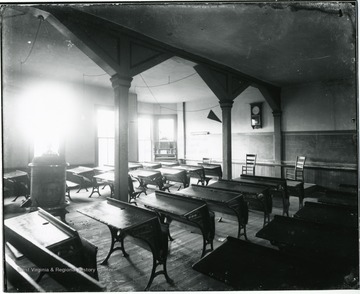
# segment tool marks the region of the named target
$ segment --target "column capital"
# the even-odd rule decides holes
[[[118,75],[120,74],[114,74],[110,79],[113,88],[118,88],[116,87],[122,86],[130,88],[133,78],[132,77],[122,76]]]
[[[229,101],[221,101],[219,102],[220,106],[222,109],[227,108],[232,108],[233,102],[232,100],[227,100]]]

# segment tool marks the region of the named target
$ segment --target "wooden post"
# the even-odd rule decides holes
[[[114,92],[115,118],[115,165],[114,198],[125,202],[129,202],[128,189],[128,107],[129,91],[132,79],[131,77],[119,77],[118,75],[114,75],[111,79],[112,85]]]
[[[223,178],[226,179],[231,179],[232,177],[232,147],[231,140],[232,142],[231,131],[231,111],[233,103],[234,102],[230,100],[225,102],[224,101],[220,101],[220,106],[222,110],[222,133],[223,165]]]
[[[274,157],[275,163],[276,165],[274,169],[275,173],[275,177],[282,177],[282,169],[281,165],[282,161],[282,139],[281,124],[281,120],[282,112],[280,111],[275,111],[273,112],[274,122],[274,132],[273,139],[274,149],[273,147],[274,153]]]

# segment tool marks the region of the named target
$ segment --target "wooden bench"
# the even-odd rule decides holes
[[[15,262],[9,255],[5,254],[5,268],[4,275],[5,273],[4,282],[4,288],[5,292],[12,292],[13,289],[19,292],[45,292],[45,290],[28,275],[27,272],[17,265]]]
[[[5,232],[5,241],[10,243],[12,246],[23,254],[26,255],[21,249],[23,245],[20,239],[16,238],[14,240],[13,235],[18,235],[40,244],[75,266],[87,269],[87,274],[93,278],[98,279],[97,262],[96,257],[98,248],[80,236],[77,231],[41,208],[39,210],[5,220],[4,224]],[[40,280],[43,275],[40,275],[38,280]]]
[[[27,236],[21,235],[7,226],[5,226],[5,239],[9,242],[37,267],[42,273],[46,273],[53,279],[64,287],[66,291],[74,291],[78,292],[82,291],[97,292],[105,290],[105,286],[89,275],[84,272],[90,269],[86,267],[78,267],[67,261],[51,251],[33,239]],[[12,275],[12,271],[10,268],[10,275]]]

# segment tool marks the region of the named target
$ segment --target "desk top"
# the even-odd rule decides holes
[[[259,177],[254,176],[247,178],[238,177],[233,179],[233,181],[237,181],[238,182],[247,184],[264,185],[269,187],[274,188],[278,187],[281,181],[280,177],[278,180],[266,179],[266,177]],[[285,184],[286,182],[286,180],[282,180],[284,181]]]
[[[299,254],[312,252],[312,254],[315,254],[331,256],[331,258],[340,257],[344,259],[350,259],[354,260],[354,257],[358,255],[358,238],[356,230],[346,230],[332,225],[315,223],[315,222],[275,215],[273,220],[259,231],[256,233],[256,237],[262,238],[278,244],[285,244],[293,248],[299,248]]]
[[[221,169],[221,165],[219,164],[213,164],[200,163],[198,164],[202,166],[206,169],[211,170]]]
[[[287,187],[290,188],[296,188],[302,184],[304,183],[300,181],[290,180],[286,180]]]
[[[69,169],[67,171],[72,173],[75,174],[79,175],[82,174],[92,172],[94,171],[94,169],[89,167],[80,166],[75,168]]]
[[[237,192],[218,190],[200,186],[195,185],[191,185],[191,186],[183,189],[176,192],[176,194],[182,195],[193,198],[201,199],[206,201],[210,201],[218,203],[226,203],[238,197],[241,197],[241,194]]]
[[[114,182],[114,172],[113,172],[109,171],[111,172],[106,172],[99,174],[93,177],[104,181],[113,182]]]
[[[142,165],[142,164],[134,162],[128,162],[128,166],[129,170],[136,170],[136,169],[144,167]]]
[[[170,167],[177,166],[180,164],[178,162],[174,162],[168,161],[170,162],[163,161],[165,162],[160,162],[162,166],[166,167]]]
[[[203,166],[199,166],[187,165],[178,165],[180,166],[176,166],[175,169],[180,169],[185,170],[189,172],[195,172],[200,171],[204,169]]]
[[[312,221],[319,223],[341,226],[356,229],[358,228],[358,216],[357,209],[344,206],[337,206],[323,203],[311,202],[305,202],[305,206],[295,213],[294,217],[307,220]]]
[[[172,167],[174,168],[159,168],[155,170],[161,172],[161,174],[165,175],[169,174],[167,175],[176,175],[186,172],[186,171],[182,169],[178,169],[177,167]]]
[[[160,175],[160,171],[155,170],[137,169],[135,170],[128,171],[130,172],[128,173],[135,177],[144,178],[151,178],[155,176]]]
[[[28,174],[26,172],[18,170],[14,170],[16,171],[9,172],[4,174],[3,177],[5,179],[12,179],[22,177],[27,177]]]
[[[358,205],[358,200],[356,196],[354,197],[344,197],[340,196],[336,197],[323,196],[319,198],[318,197],[318,202],[322,203],[331,204],[337,206],[344,206],[357,207]]]
[[[45,212],[43,215],[40,211],[36,211],[8,219],[4,221],[5,226],[22,236],[34,240],[44,247],[50,247],[65,241],[77,235],[76,231],[70,227],[63,223],[61,223],[61,227],[55,225],[59,222],[56,218],[53,222],[52,220],[54,217],[50,215],[50,220],[43,216],[49,215]]]
[[[158,193],[156,192],[146,196],[142,201],[145,206],[161,212],[170,213],[179,216],[185,216],[202,207],[206,205],[203,201],[190,201],[180,196],[168,193],[162,192],[164,193]]]
[[[156,214],[150,211],[133,206],[127,203],[108,198],[107,202],[104,201],[95,203],[91,205],[89,205],[77,210],[80,213],[89,217],[106,225],[114,227],[123,230],[132,228],[136,226],[157,217]]]
[[[146,168],[153,169],[159,168],[163,165],[159,162],[141,162],[141,163],[143,167],[144,168]]]
[[[297,259],[288,257],[277,250],[269,248],[228,236],[226,242],[221,245],[212,252],[193,265],[195,270],[231,286],[236,290],[292,290],[329,289],[333,285],[337,285],[342,284],[343,277],[338,273],[325,268],[321,268],[321,265],[308,264]]]
[[[208,187],[216,188],[235,191],[237,192],[251,194],[257,194],[264,193],[268,188],[269,187],[258,185],[252,185],[229,180],[218,180],[220,181],[210,184]]]
[[[99,167],[94,167],[94,170],[100,172],[104,172],[102,173],[107,172],[114,171],[114,166],[97,166]]]

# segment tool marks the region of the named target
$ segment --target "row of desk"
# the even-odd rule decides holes
[[[267,240],[273,245],[278,246],[278,250],[243,241],[229,236],[225,243],[193,265],[194,269],[202,273],[232,286],[237,290],[312,290],[351,289],[358,286],[359,278],[358,262],[359,258],[358,227],[358,209],[354,202],[358,199],[354,196],[351,201],[343,196],[324,196],[319,202],[308,202],[292,217],[287,217],[276,215],[273,220],[257,232],[256,237]]]
[[[157,180],[160,175],[168,181],[180,183],[183,187],[188,187],[191,177],[197,178],[199,183],[203,184],[208,184],[210,177],[222,178],[222,173],[221,166],[212,164],[186,165],[180,165],[175,162],[149,162],[139,163],[129,162],[129,174],[138,180],[141,187],[145,188],[149,184],[156,184]],[[79,167],[68,169],[66,173],[77,176],[80,180],[78,193],[83,188],[87,190],[88,185],[92,187],[90,197],[97,192],[100,196],[99,185],[101,182],[112,186],[114,182],[114,167],[108,166],[94,167],[94,168],[79,166]]]
[[[248,205],[264,211],[264,228],[256,235],[269,240],[283,248],[287,241],[291,244],[302,244],[296,247],[307,246],[302,237],[304,227],[300,225],[287,230],[279,229],[284,223],[292,225],[294,219],[277,216],[270,222],[265,220],[271,211],[270,201],[271,197],[267,196],[270,184],[263,185],[266,181],[261,181],[262,185],[248,182],[244,178],[242,183],[240,178],[233,181],[222,180],[208,186],[192,185],[174,193],[157,192],[144,198],[144,204],[149,210],[142,209],[113,199],[108,199],[107,202],[98,203],[79,209],[79,212],[108,226],[111,234],[111,243],[109,252],[102,264],[106,264],[112,253],[117,250],[122,250],[123,254],[127,256],[123,241],[125,237],[129,236],[145,242],[152,253],[154,260],[152,273],[146,289],[148,289],[156,275],[163,273],[168,282],[172,282],[166,271],[166,255],[160,254],[161,250],[167,249],[166,245],[160,246],[162,240],[156,240],[154,231],[157,221],[169,226],[172,219],[187,223],[199,229],[203,237],[203,246],[201,256],[205,256],[206,252],[213,250],[214,227],[212,211],[226,212],[237,216],[238,222],[238,239],[243,235],[246,240],[246,226],[248,219]],[[285,273],[286,278],[284,284],[275,284],[276,279],[264,278],[264,284],[260,283],[261,289],[275,289],[273,285],[292,287],[300,283],[293,274],[297,273],[307,281],[310,275],[304,274],[303,269],[309,269],[299,256],[299,262],[285,262],[281,254],[256,246],[249,245],[240,240],[229,237],[227,242],[208,255],[195,265],[193,268],[241,289],[246,289],[246,268],[251,267],[256,273],[261,272],[272,277],[276,273],[279,282],[280,276]],[[334,237],[330,232],[326,238],[315,238],[323,228],[311,225],[312,230],[306,238],[310,240],[314,239],[318,242],[308,247],[309,251],[320,242],[331,243]],[[352,245],[346,248],[337,241],[328,254],[334,254],[335,247],[343,247],[340,251],[342,257],[347,251],[353,258],[355,253]],[[335,237],[344,240],[350,240],[344,244],[352,244],[354,234],[342,234],[341,230]],[[283,239],[275,240],[276,232],[281,236],[288,234]],[[163,264],[163,270],[156,273],[156,267]],[[353,220],[346,221],[343,216],[336,216],[343,218],[345,223],[353,224]],[[242,262],[246,265],[240,269],[237,262]],[[282,191],[282,187],[274,185],[273,188]],[[304,213],[300,210],[297,217],[301,218]],[[306,203],[303,209],[308,209],[311,205]],[[282,270],[274,270],[280,263]],[[115,247],[115,243],[120,243],[120,247]],[[288,277],[290,269],[294,272]],[[166,237],[171,236],[168,230]],[[250,249],[242,249],[250,246]],[[160,233],[159,238],[163,238]],[[298,248],[295,252],[299,252]],[[242,275],[240,279],[238,275]]]

